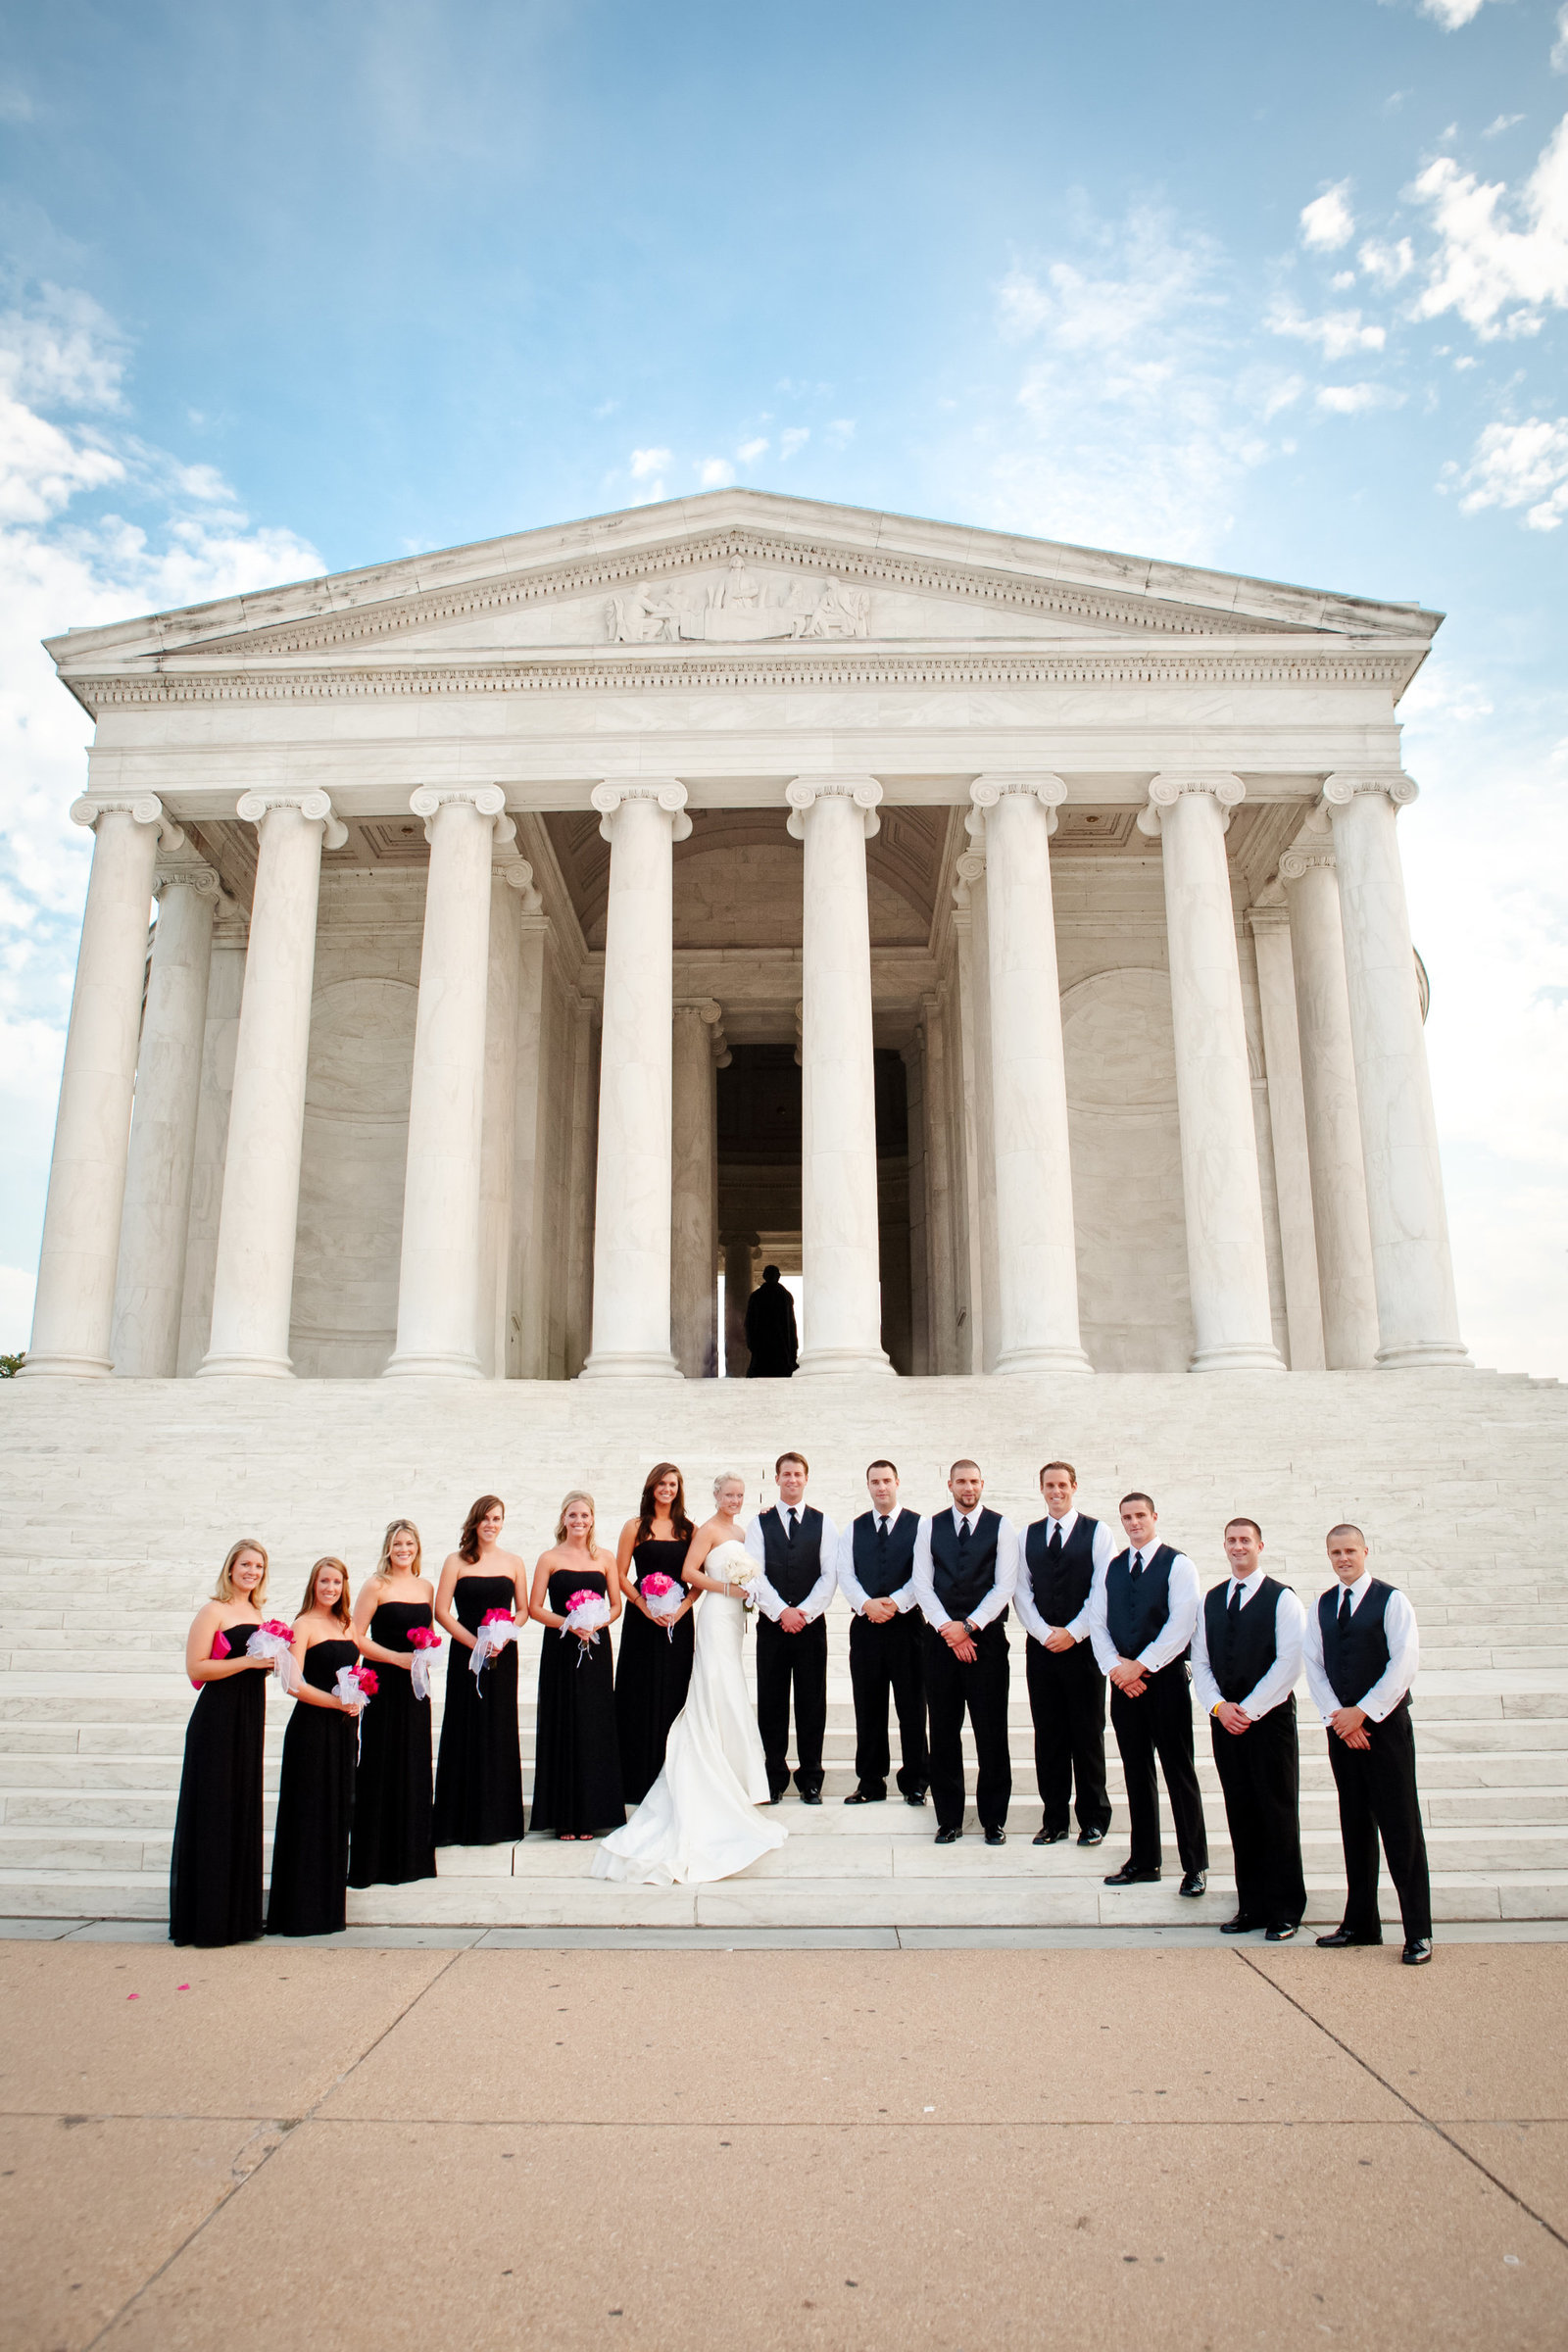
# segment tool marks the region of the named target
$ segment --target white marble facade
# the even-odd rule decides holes
[[[1396,818],[1416,793],[1400,766],[1397,705],[1438,625],[1426,611],[735,489],[63,637],[50,650],[97,728],[78,818],[96,837],[56,1135],[28,1376],[701,1378],[716,1369],[718,1274],[738,1293],[770,1250],[806,1279],[802,1375],[1339,1368],[1462,1363]]]

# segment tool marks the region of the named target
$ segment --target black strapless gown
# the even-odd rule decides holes
[[[258,1938],[263,1932],[263,1757],[269,1674],[253,1669],[202,1686],[188,1722],[171,1865],[170,1938],[176,1945],[219,1947]],[[247,1621],[226,1630],[231,1654],[238,1654],[256,1626]]]
[[[534,1829],[579,1835],[598,1834],[625,1823],[613,1696],[613,1676],[609,1629],[602,1630],[598,1642],[585,1646],[576,1636],[546,1626],[539,1668],[532,1820]],[[576,1570],[554,1572],[548,1583],[548,1606],[554,1614],[564,1616],[570,1596],[581,1589],[607,1594],[606,1579],[600,1571]]]
[[[410,1672],[368,1659],[378,1680],[378,1690],[365,1710],[355,1791],[349,1885],[400,1884],[437,1876],[433,1835],[431,1706],[416,1698]],[[384,1601],[374,1610],[368,1639],[388,1650],[411,1651],[410,1631],[432,1623],[430,1603]]]
[[[629,1605],[622,1613],[614,1695],[624,1798],[628,1805],[640,1804],[662,1767],[669,1729],[685,1703],[693,1664],[695,1617],[690,1611],[669,1634]],[[662,1572],[678,1582],[688,1546],[687,1540],[646,1541],[631,1555],[638,1578]]]
[[[434,1837],[436,1845],[488,1844],[520,1840],[525,1829],[517,1713],[518,1654],[515,1641],[490,1657],[478,1682],[471,1672],[471,1652],[454,1641],[450,1645],[435,1785]],[[454,1591],[454,1613],[468,1631],[476,1634],[486,1613],[497,1608],[515,1611],[517,1594],[510,1577],[473,1575],[460,1577]]]
[[[283,1744],[267,1922],[269,1934],[296,1936],[339,1933],[346,1926],[346,1889],[356,1767],[356,1725],[352,1716],[295,1700]],[[315,1689],[331,1692],[341,1667],[355,1663],[361,1653],[352,1639],[331,1639],[313,1643],[304,1654],[303,1677]]]

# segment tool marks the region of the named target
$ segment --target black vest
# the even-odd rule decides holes
[[[877,1512],[866,1512],[852,1523],[853,1560],[856,1579],[868,1598],[889,1597],[902,1590],[910,1579],[919,1515],[907,1508],[891,1515],[886,1545],[879,1546],[876,1534]]]
[[[995,1585],[1000,1514],[984,1507],[970,1514],[970,1538],[961,1568],[956,1526],[951,1508],[932,1519],[931,1547],[934,1587],[941,1605],[952,1619],[967,1620]]]
[[[1230,1580],[1211,1589],[1204,1599],[1204,1629],[1210,1671],[1221,1697],[1232,1704],[1247,1698],[1277,1659],[1277,1601],[1284,1587],[1265,1575],[1258,1589],[1245,1604],[1233,1612],[1229,1606]]]
[[[1113,1559],[1108,1567],[1105,1592],[1107,1629],[1119,1656],[1134,1659],[1162,1631],[1169,1614],[1170,1570],[1176,1555],[1174,1548],[1162,1543],[1145,1553],[1145,1564],[1135,1589],[1131,1573],[1131,1547]],[[1185,1659],[1190,1653],[1190,1646],[1180,1654]]]
[[[1393,1588],[1375,1579],[1342,1633],[1337,1616],[1344,1588],[1336,1585],[1319,1597],[1318,1614],[1326,1677],[1343,1706],[1356,1706],[1386,1672],[1391,1656],[1384,1620]]]
[[[1058,1559],[1048,1555],[1049,1518],[1034,1522],[1025,1530],[1024,1548],[1036,1609],[1050,1627],[1064,1627],[1077,1617],[1088,1598],[1093,1577],[1093,1544],[1099,1522],[1080,1513],[1070,1534],[1063,1542]]]
[[[799,1525],[794,1544],[790,1544],[782,1506],[773,1506],[760,1515],[765,1570],[770,1585],[788,1609],[802,1607],[821,1575],[820,1545],[823,1521],[821,1512],[810,1506],[799,1506]]]

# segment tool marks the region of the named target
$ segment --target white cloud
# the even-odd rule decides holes
[[[672,462],[672,452],[666,446],[633,449],[630,459],[630,472],[634,480],[642,480],[665,470]]]
[[[1552,71],[1568,74],[1568,4],[1559,9],[1556,20],[1555,36],[1549,60]]]
[[[1379,409],[1396,408],[1403,405],[1405,396],[1391,388],[1367,382],[1360,382],[1351,385],[1320,387],[1315,396],[1317,406],[1328,413],[1342,415],[1355,415]]]
[[[787,461],[808,442],[810,437],[809,428],[802,427],[791,427],[784,430],[780,436],[780,456],[783,461]]]
[[[1274,334],[1316,343],[1330,364],[1358,351],[1382,351],[1386,342],[1386,330],[1381,324],[1363,322],[1359,309],[1331,312],[1317,318],[1308,318],[1293,303],[1283,298],[1276,301],[1265,323]]]
[[[1469,467],[1458,478],[1464,493],[1459,501],[1462,513],[1471,514],[1494,507],[1512,512],[1524,507],[1525,526],[1542,531],[1555,530],[1568,515],[1568,416],[1553,420],[1532,417],[1519,424],[1492,423],[1480,435]]]
[[[1403,237],[1392,244],[1370,238],[1362,244],[1358,256],[1362,268],[1381,287],[1389,288],[1400,282],[1415,267],[1415,258],[1409,237]]]
[[[1429,209],[1440,245],[1427,268],[1427,283],[1413,305],[1413,316],[1427,319],[1454,310],[1484,340],[1538,331],[1544,309],[1568,307],[1568,120],[1563,119],[1512,206],[1505,182],[1484,183],[1446,155],[1436,160],[1418,176],[1409,194]]]
[[[1478,15],[1486,0],[1419,0],[1420,12],[1449,30],[1457,29],[1469,23]]]
[[[1263,398],[1262,413],[1265,422],[1297,403],[1306,389],[1305,379],[1298,375],[1291,375],[1276,383]]]
[[[826,438],[831,446],[837,449],[844,449],[854,437],[856,429],[856,420],[842,417],[830,420],[824,429]]]
[[[740,446],[736,453],[738,459],[742,464],[749,465],[756,462],[768,451],[770,444],[768,438],[764,436],[749,440]]]
[[[696,469],[701,487],[705,489],[715,489],[729,486],[735,479],[735,468],[729,461],[721,458],[711,458],[698,463]]]
[[[1526,119],[1523,114],[1497,115],[1484,129],[1482,135],[1489,138],[1500,135]]]
[[[1309,249],[1328,252],[1337,251],[1349,242],[1354,233],[1354,220],[1348,200],[1350,183],[1348,179],[1338,183],[1302,208],[1299,215],[1301,240]]]

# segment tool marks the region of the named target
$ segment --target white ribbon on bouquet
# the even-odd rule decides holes
[[[513,1619],[500,1618],[480,1625],[470,1656],[470,1670],[482,1693],[482,1672],[485,1664],[509,1642],[516,1641],[519,1629]]]

